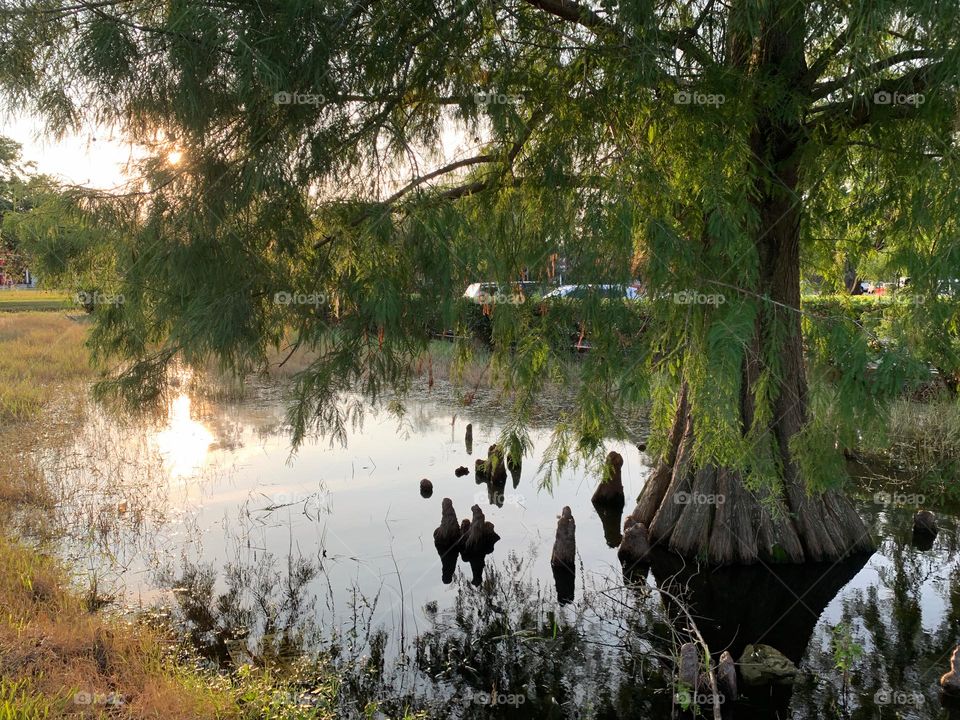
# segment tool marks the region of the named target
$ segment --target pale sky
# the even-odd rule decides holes
[[[141,148],[122,141],[118,133],[102,129],[89,129],[77,134],[71,135],[58,142],[43,136],[43,123],[30,116],[22,115],[0,119],[0,134],[23,145],[22,160],[34,163],[38,172],[55,176],[65,183],[80,185],[101,189],[109,189],[122,185],[127,179],[123,170],[129,162],[142,157],[145,151]]]
[[[124,142],[119,132],[103,128],[89,128],[56,141],[44,135],[44,122],[26,114],[0,117],[0,135],[22,144],[22,161],[35,163],[37,172],[55,176],[65,183],[106,190],[123,186],[130,178],[124,173],[128,164],[146,156],[148,151],[145,147]],[[470,142],[462,129],[450,125],[442,134],[440,150],[441,158],[420,158],[426,161],[421,170],[425,171],[445,162],[475,154],[477,150],[476,142]],[[396,179],[398,187],[406,183],[410,178],[401,176]]]

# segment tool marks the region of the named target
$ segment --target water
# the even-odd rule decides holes
[[[876,554],[833,565],[798,568],[730,568],[703,572],[663,555],[640,589],[625,587],[612,538],[620,521],[605,527],[589,501],[601,474],[598,465],[567,468],[550,488],[539,488],[537,469],[546,456],[557,409],[546,411],[531,431],[532,451],[500,497],[474,481],[474,464],[499,437],[505,413],[491,396],[464,408],[444,388],[408,402],[402,418],[383,412],[368,415],[362,427],[348,428],[346,448],[315,437],[291,456],[282,403],[274,390],[262,387],[244,402],[212,404],[177,395],[159,425],[119,419],[95,410],[72,452],[50,460],[63,494],[62,521],[69,534],[68,554],[115,595],[137,606],[168,606],[208,657],[228,666],[310,651],[326,652],[360,673],[346,688],[360,697],[394,698],[432,705],[439,715],[589,717],[670,714],[673,698],[668,657],[686,625],[651,588],[666,587],[692,602],[698,626],[714,652],[728,647],[736,658],[748,642],[765,642],[781,650],[805,671],[793,691],[755,692],[732,708],[738,717],[943,717],[935,682],[947,666],[946,655],[960,637],[960,587],[956,517],[940,512],[941,533],[930,551],[912,547],[909,529],[913,508],[882,505],[865,496],[857,505],[881,543]],[[450,497],[460,519],[477,503],[502,538],[486,561],[481,587],[473,587],[471,567],[458,560],[453,582],[445,583],[433,538],[443,498]],[[559,513],[570,505],[577,524],[577,571],[573,604],[560,605],[549,562]],[[650,458],[631,442],[610,442],[624,458],[622,477],[629,510],[651,468]],[[846,685],[831,644],[831,629],[843,621],[863,654],[852,662]],[[492,690],[525,698],[524,704],[485,705],[474,696]],[[419,496],[422,477],[433,481],[433,497]],[[472,454],[464,445],[466,423],[473,425]],[[467,477],[454,476],[458,465],[471,469]]]

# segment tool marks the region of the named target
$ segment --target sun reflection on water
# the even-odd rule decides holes
[[[154,437],[160,454],[172,478],[178,479],[192,475],[202,467],[214,438],[206,426],[191,417],[191,400],[188,394],[182,393],[171,402],[166,427]]]

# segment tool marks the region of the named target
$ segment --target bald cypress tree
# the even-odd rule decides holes
[[[11,0],[0,13],[0,84],[8,100],[39,112],[56,131],[86,120],[115,125],[155,151],[142,165],[144,184],[121,196],[80,198],[81,211],[112,229],[112,271],[127,302],[100,309],[94,341],[102,356],[128,359],[112,383],[140,396],[155,393],[169,363],[217,360],[239,373],[261,366],[289,332],[317,358],[299,377],[291,419],[297,441],[315,426],[335,431],[347,420],[337,394],[359,386],[370,400],[408,387],[412,361],[427,348],[431,331],[458,322],[455,299],[468,281],[553,278],[558,266],[586,282],[628,282],[639,275],[648,289],[641,328],[619,304],[587,299],[567,313],[539,312],[533,303],[497,303],[492,316],[497,376],[514,401],[508,426],[519,442],[535,396],[547,382],[577,377],[577,408],[558,419],[557,458],[596,451],[605,436],[624,435],[621,410],[652,400],[656,465],[636,508],[654,541],[713,562],[823,561],[870,547],[870,538],[844,491],[843,449],[883,414],[883,404],[901,388],[921,345],[949,368],[955,360],[956,306],[937,297],[938,281],[959,275],[957,131],[960,5],[932,1],[615,3],[556,0],[451,1],[111,2]],[[800,312],[801,278],[805,266],[842,288],[846,259],[864,247],[883,252],[878,265],[911,278],[918,301],[896,317],[896,341],[880,348],[857,324]],[[572,321],[594,350],[574,365],[562,354]],[[336,299],[337,333],[317,302],[282,301],[311,296]],[[438,149],[456,142],[471,149],[452,157]],[[725,502],[681,502],[690,498],[724,497]]]

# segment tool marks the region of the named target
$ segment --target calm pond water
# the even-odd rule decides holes
[[[242,402],[211,404],[176,395],[164,419],[155,425],[111,416],[95,409],[71,451],[50,454],[47,471],[63,493],[60,506],[69,556],[97,580],[98,589],[130,606],[167,608],[209,659],[228,665],[320,651],[353,675],[344,685],[342,715],[360,714],[366,700],[379,699],[386,710],[414,703],[441,717],[668,717],[675,708],[668,658],[687,625],[655,589],[661,586],[686,597],[712,650],[730,649],[736,658],[748,642],[773,644],[802,668],[795,688],[754,691],[724,711],[742,718],[884,717],[945,718],[935,684],[960,636],[960,582],[956,517],[940,510],[940,533],[930,550],[914,546],[909,524],[918,498],[904,495],[862,497],[857,505],[880,541],[877,552],[827,567],[699,569],[662,553],[642,585],[626,588],[613,546],[620,518],[606,528],[589,501],[601,473],[593,466],[567,468],[550,489],[539,487],[537,469],[547,455],[557,411],[547,411],[531,430],[532,450],[501,496],[474,480],[474,463],[500,435],[505,415],[494,398],[481,395],[468,408],[457,403],[449,387],[407,401],[404,416],[370,412],[361,426],[347,427],[345,446],[314,438],[292,456],[279,390],[259,386]],[[477,503],[501,536],[475,588],[470,565],[459,561],[447,584],[432,535],[440,522],[442,498],[450,498],[460,519]],[[577,569],[573,603],[560,605],[549,562],[558,515],[567,504],[576,519]],[[610,442],[607,447],[622,453],[627,512],[651,469],[651,459],[631,442]],[[858,649],[845,676],[838,668],[832,640],[840,623]],[[420,497],[420,479],[433,481],[433,497]],[[473,424],[472,452],[465,446],[466,423]],[[455,477],[457,466],[470,468],[467,477]],[[491,691],[501,699],[495,707],[486,702]]]

